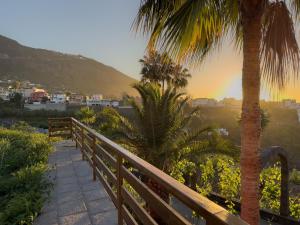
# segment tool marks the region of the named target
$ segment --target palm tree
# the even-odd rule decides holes
[[[142,65],[142,69],[141,71],[142,77],[141,81],[144,82],[153,82],[158,84],[162,86],[162,91],[164,91],[166,82],[169,82],[170,78],[170,73],[172,70],[172,62],[168,56],[167,54],[160,54],[156,51],[149,51],[148,55],[145,55],[144,58],[139,61]]]
[[[243,93],[242,116],[241,145],[241,195],[242,199],[241,216],[245,221],[252,225],[259,224],[259,205],[260,137],[261,130],[259,97],[262,78],[270,88],[278,87],[281,91],[290,79],[289,74],[297,74],[299,63],[299,50],[295,35],[293,23],[300,18],[300,2],[296,0],[290,0],[289,5],[283,0],[272,1],[267,0],[152,0],[141,0],[141,5],[135,21],[136,30],[140,30],[145,34],[150,34],[149,49],[159,48],[167,52],[174,58],[191,62],[200,62],[207,53],[219,46],[224,37],[232,35],[243,51],[243,60],[242,81]],[[292,18],[291,13],[296,14]]]
[[[188,78],[192,77],[191,76],[191,75],[187,69],[182,67],[181,65],[177,64],[178,65],[174,65],[172,69],[172,76],[170,82],[170,84],[174,86],[176,88],[183,88],[187,86],[188,82]]]
[[[168,88],[165,92],[161,92],[160,88],[157,84],[149,83],[138,83],[133,86],[137,91],[141,97],[142,102],[141,105],[132,100],[131,104],[137,117],[137,121],[133,122],[117,113],[118,112],[111,108],[111,112],[106,112],[105,114],[115,118],[112,120],[118,122],[118,126],[114,126],[115,136],[119,137],[119,142],[123,143],[135,151],[137,155],[167,173],[170,173],[175,164],[177,159],[184,148],[189,148],[193,150],[201,147],[200,138],[211,129],[207,127],[197,130],[190,130],[189,126],[192,118],[198,114],[199,110],[196,108],[186,114],[183,109],[187,106],[188,97],[184,97],[184,93],[177,93],[176,88]]]
[[[188,80],[191,76],[186,68],[183,68],[181,65],[174,63],[166,53],[160,54],[156,51],[152,51],[150,50],[148,54],[144,58],[139,61],[142,65],[142,69],[141,71],[142,77],[141,81],[145,83],[146,82],[152,82],[161,85],[162,91],[165,91],[166,83],[168,86],[172,86],[176,88],[183,88],[187,86]]]

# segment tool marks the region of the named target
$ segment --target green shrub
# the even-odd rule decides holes
[[[43,134],[31,133],[13,130],[3,129],[0,128],[0,140],[2,140],[0,143],[0,152],[1,160],[0,175],[8,174],[17,170],[25,166],[30,166],[39,163],[46,163],[50,152],[52,148],[48,140],[47,136]],[[3,144],[3,140],[4,140],[9,143],[4,144]],[[9,144],[9,147],[4,147]]]
[[[298,171],[295,169],[294,168],[290,174],[290,182],[294,183],[296,185],[300,185],[300,171]]]
[[[46,176],[47,166],[46,164],[48,156],[52,149],[47,136],[42,134],[31,133],[31,129],[28,130],[27,124],[23,131],[16,130],[0,129],[0,225],[9,225],[13,224],[18,225],[27,225],[32,224],[34,219],[36,218],[42,207],[44,202],[48,196],[51,185]]]

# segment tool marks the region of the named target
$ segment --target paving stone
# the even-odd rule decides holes
[[[111,210],[115,210],[115,207],[110,198],[103,198],[101,199],[100,199],[92,201],[87,201],[86,204],[88,211],[91,214],[95,214],[108,211]]]
[[[74,172],[73,168],[71,169],[58,169],[57,172],[57,177],[59,178],[63,178],[68,177],[75,176],[75,170]]]
[[[93,179],[92,174],[88,176],[86,176],[78,177],[77,180],[78,178],[78,182],[81,186],[82,185],[93,182]]]
[[[86,213],[80,213],[78,214],[70,215],[62,217],[59,217],[59,224],[62,225],[91,225],[91,220],[90,222],[89,215]]]
[[[88,192],[83,192],[84,197],[85,201],[91,201],[103,198],[109,197],[107,193],[104,189],[94,189],[96,190],[86,191]]]
[[[57,211],[53,211],[49,212],[40,214],[36,220],[35,219],[34,225],[50,225],[54,224],[58,222],[57,219]]]
[[[66,192],[57,194],[56,199],[57,199],[57,203],[60,204],[71,201],[75,200],[79,200],[83,199],[83,196],[81,192],[77,191],[72,191],[70,192]]]
[[[98,180],[88,183],[84,183],[80,184],[80,186],[82,190],[82,191],[86,192],[87,191],[98,189],[104,189],[104,187],[100,184]]]
[[[110,211],[109,211],[102,213],[91,215],[91,220],[93,225],[117,225],[117,212],[114,210]]]
[[[77,177],[75,176],[70,176],[72,177],[57,178],[56,183],[59,185],[71,184],[75,184],[79,183],[77,181]]]
[[[47,201],[46,201],[43,206],[41,212],[44,213],[51,212],[57,210],[57,206],[55,201],[52,199]]]
[[[60,216],[64,216],[78,213],[85,212],[87,210],[85,204],[82,200],[72,200],[74,201],[70,201],[60,204],[58,204],[58,215]]]
[[[52,153],[49,159],[49,164],[53,165],[53,170],[46,175],[54,182],[54,189],[50,195],[50,201],[46,202],[41,210],[42,214],[34,221],[34,225],[99,225],[113,225],[117,224],[117,214],[114,206],[103,186],[99,181],[93,181],[92,170],[87,161],[83,161],[80,150],[75,148],[73,142],[67,141],[56,143],[56,151]]]
[[[65,192],[78,191],[79,193],[80,189],[80,188],[78,184],[76,183],[68,183],[70,184],[56,185],[57,191],[57,193],[63,193]]]

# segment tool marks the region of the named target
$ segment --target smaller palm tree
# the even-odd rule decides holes
[[[139,61],[142,65],[142,69],[141,71],[142,77],[141,81],[144,83],[149,82],[155,83],[161,86],[162,91],[165,91],[166,83],[168,87],[183,88],[187,86],[188,80],[191,76],[186,68],[184,68],[180,65],[173,62],[169,56],[166,53],[160,54],[156,51],[149,51],[148,55],[145,55],[144,58]]]
[[[134,150],[137,155],[167,173],[171,172],[177,159],[184,148],[194,149],[200,146],[201,137],[211,129],[207,127],[197,130],[190,130],[189,125],[192,118],[198,114],[199,110],[196,108],[188,113],[184,113],[184,109],[187,104],[188,98],[182,93],[177,93],[176,88],[168,88],[163,94],[160,90],[160,88],[157,84],[149,83],[139,83],[134,85],[134,87],[140,95],[142,100],[141,106],[134,101],[130,101],[137,117],[137,121],[133,122],[115,112],[109,114],[118,115],[119,126],[115,128],[120,142],[124,143]]]
[[[181,65],[177,64],[178,65],[174,65],[172,69],[172,74],[171,81],[170,83],[176,88],[182,88],[186,87],[188,83],[188,79],[191,78],[191,74],[189,73],[188,69],[182,67]]]

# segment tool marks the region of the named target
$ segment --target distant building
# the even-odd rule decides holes
[[[32,96],[31,95],[34,91],[34,89],[32,88],[21,88],[17,90],[16,91],[16,92],[22,94],[22,95],[24,99],[28,99]]]
[[[31,95],[29,99],[29,102],[34,103],[39,102],[39,103],[43,101],[44,98],[49,98],[48,94],[44,89],[40,89],[34,88],[33,93],[32,91]]]
[[[69,104],[75,104],[80,105],[84,103],[85,98],[86,97],[80,94],[72,93],[71,92],[70,96],[67,97],[67,100]]]
[[[108,106],[114,107],[118,107],[120,105],[119,101],[115,100],[105,99],[98,100],[94,99],[88,99],[86,100],[87,106],[101,106],[110,107]]]
[[[54,93],[50,95],[50,99],[51,103],[66,103],[67,98],[66,94],[61,92],[56,92],[58,93]]]
[[[9,99],[10,93],[8,90],[9,89],[4,88],[0,88],[0,98],[5,101],[9,101],[10,97]]]
[[[298,105],[295,99],[285,99],[283,100],[282,101],[283,108],[284,107],[293,109],[300,108],[299,103]]]
[[[224,106],[216,100],[212,98],[196,98],[198,99],[193,99],[192,101],[192,105],[193,107],[202,106],[215,107],[219,107]]]
[[[241,109],[242,105],[242,101],[240,100],[238,100],[234,98],[224,98],[224,99],[220,101],[225,107],[235,109]]]

